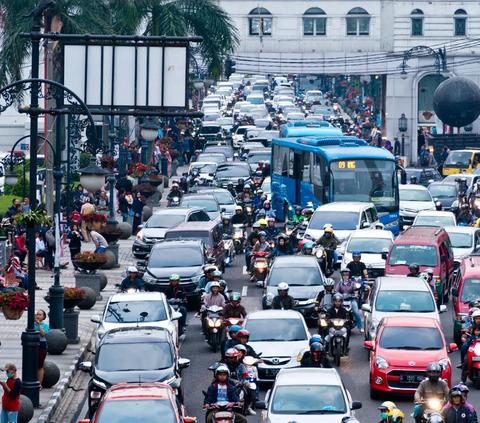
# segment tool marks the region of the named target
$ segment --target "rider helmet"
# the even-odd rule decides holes
[[[241,300],[241,296],[240,293],[236,292],[233,292],[230,296],[230,304],[235,307],[236,307],[240,304]]]
[[[303,248],[303,252],[306,253],[306,250],[309,249],[313,251],[313,244],[309,242],[308,242],[304,244]]]
[[[211,290],[213,287],[217,287],[220,288],[220,286],[219,282],[215,281],[213,281],[212,283],[211,281],[210,288]]]
[[[381,404],[381,406],[377,409],[387,409],[390,411],[388,412],[393,412],[394,409],[396,409],[396,404],[390,401],[386,401]]]
[[[343,303],[343,295],[339,293],[337,293],[333,295],[332,300],[335,304],[335,302],[339,302]]]
[[[210,264],[214,264],[216,261],[217,260],[213,257],[209,257],[208,259],[207,257],[207,263]]]
[[[466,204],[463,204],[461,207],[462,210],[468,210],[469,208],[470,207]]]
[[[414,174],[413,176],[411,176],[410,180],[413,181],[415,180],[416,182],[417,178]]]
[[[174,282],[178,282],[179,284],[180,280],[180,276],[177,274],[172,274],[169,279],[170,284],[171,283]]]
[[[419,271],[419,265],[415,263],[413,263],[409,265],[409,270],[412,271],[416,270]]]
[[[354,251],[352,255],[353,258],[358,257],[360,260],[361,258],[361,252],[359,251]]]
[[[277,238],[278,240],[282,239],[286,242],[284,243],[288,242],[288,236],[285,234],[282,233],[278,235]]]
[[[333,234],[333,228],[329,227],[331,228],[327,228],[323,231],[326,233]]]
[[[378,221],[373,224],[375,229],[378,229],[379,228],[383,230],[384,229],[384,225],[380,222]]]
[[[252,187],[248,184],[244,186],[244,190],[248,190],[246,189],[250,190],[251,188]]]
[[[449,395],[449,399],[451,404],[452,402],[453,397],[459,396],[462,397],[462,392],[458,389],[455,387],[451,389],[450,388]]]
[[[259,222],[255,222],[254,224],[253,222],[252,228],[254,229],[258,229],[260,228],[260,224]]]
[[[241,206],[236,206],[235,209],[235,211],[241,211],[242,213],[243,209]]]
[[[223,221],[226,220],[230,221],[231,219],[231,218],[230,214],[226,213],[223,213],[222,215],[222,219]]]
[[[221,285],[219,286],[222,287],[222,285],[225,289],[227,285],[227,284],[225,280],[222,279],[217,282]]]
[[[285,282],[281,282],[277,287],[277,290],[279,294],[282,291],[286,291],[288,294],[289,289],[289,285]]]
[[[137,273],[138,271],[136,267],[134,266],[130,266],[127,268],[127,272],[130,273]]]
[[[230,187],[230,185],[233,189],[233,183],[232,182],[228,182],[227,185],[227,187]]]
[[[260,231],[258,234],[258,235],[260,239],[262,238],[266,238],[266,233],[264,231]]]
[[[476,318],[476,317],[480,317],[480,311],[479,309],[475,309],[472,314],[471,316],[472,320]]]
[[[326,278],[324,282],[324,287],[334,287],[335,285],[335,281],[331,278]]]
[[[404,413],[400,410],[398,409],[394,409],[391,413],[390,418],[391,423],[403,423],[404,419]]]
[[[215,371],[215,376],[216,378],[218,374],[227,374],[229,378],[230,374],[230,371],[227,366],[223,365],[220,365]]]
[[[263,190],[262,189],[258,189],[256,193],[258,194],[256,195],[260,194],[263,194]]]
[[[467,392],[468,394],[469,390],[469,388],[464,384],[460,383],[456,385],[453,387],[461,391],[462,392]]]
[[[249,338],[250,336],[250,335],[249,331],[248,331],[244,329],[243,329],[237,332],[237,339],[244,337],[245,337]]]
[[[467,181],[468,180],[464,177],[460,178],[460,180],[461,183],[466,183]]]
[[[268,222],[268,224],[272,223],[275,224],[276,222],[275,218],[271,217],[270,217],[267,222]]]
[[[332,224],[328,223],[327,223],[325,224],[324,224],[323,228],[324,232],[327,228],[333,228]]]
[[[229,348],[225,353],[225,361],[229,364],[233,364],[237,362],[238,361],[239,351],[234,348]]]
[[[309,340],[309,346],[310,346],[314,343],[322,343],[323,341],[321,336],[317,334],[314,334]]]
[[[427,377],[432,381],[435,382],[439,380],[442,370],[442,369],[441,365],[437,362],[432,362],[427,365],[426,372]]]
[[[245,354],[247,353],[247,351],[246,347],[242,344],[238,344],[233,347],[239,352],[241,351],[242,352]]]
[[[259,225],[262,225],[267,226],[268,224],[268,222],[264,219],[259,219],[258,222]]]
[[[215,270],[213,273],[213,277],[220,277],[222,276],[222,272],[219,270]]]
[[[267,197],[264,193],[261,197],[261,201],[264,202],[267,200]]]
[[[310,349],[311,355],[313,360],[318,361],[320,360],[321,356],[324,351],[324,348],[322,344],[318,342],[315,342],[311,344]]]
[[[260,220],[265,220],[266,223],[265,217],[266,219],[266,215],[265,211],[262,210],[258,212],[257,218]],[[267,225],[267,223],[264,224]],[[262,224],[264,223],[259,223]]]
[[[345,267],[341,269],[340,274],[343,275],[345,273],[350,274],[350,269],[346,267]]]
[[[237,184],[244,183],[244,179],[243,178],[239,178],[237,182],[239,183]]]
[[[424,270],[424,274],[425,273],[433,277],[434,272],[433,271],[431,268],[428,268]]]
[[[242,328],[238,325],[233,325],[231,326],[230,327],[228,331],[230,335],[232,333],[234,332],[237,332],[238,333],[241,329]]]
[[[303,214],[305,218],[309,219],[314,213],[314,210],[310,208],[305,208],[307,209],[303,209],[302,214]]]
[[[264,206],[270,206],[271,204],[271,202],[267,200],[267,201],[264,202]]]
[[[480,301],[476,299],[471,301],[470,300],[469,307],[475,308],[479,308],[480,306]]]
[[[300,206],[296,206],[295,208],[295,212],[301,211],[300,212],[302,211],[302,207]]]

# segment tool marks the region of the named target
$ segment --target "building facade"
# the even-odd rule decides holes
[[[480,84],[480,5],[474,1],[416,1],[412,2],[384,0],[358,2],[350,0],[320,1],[304,0],[298,1],[276,0],[253,1],[239,0],[221,0],[222,7],[230,14],[240,34],[240,45],[234,55],[237,72],[257,74],[279,73],[284,74],[300,74],[313,75],[357,75],[381,77],[384,100],[386,135],[389,140],[399,135],[398,120],[403,113],[408,120],[408,128],[405,134],[407,155],[414,161],[417,157],[417,132],[419,128],[435,127],[439,134],[444,128],[435,115],[432,104],[433,92],[446,77],[462,76]],[[477,120],[472,127],[474,133],[480,133],[480,125]]]

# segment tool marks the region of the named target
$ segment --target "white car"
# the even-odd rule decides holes
[[[303,113],[293,112],[292,113],[288,113],[286,117],[288,123],[289,122],[293,122],[304,121],[305,119],[305,117]]]
[[[361,261],[366,265],[370,278],[376,278],[384,275],[385,261],[382,257],[382,253],[388,253],[390,247],[394,240],[393,232],[386,230],[355,230],[350,236],[347,241],[343,259],[342,267],[346,267],[353,259],[352,254],[358,250],[361,254]]]
[[[352,401],[350,393],[346,389],[339,374],[335,369],[321,368],[299,368],[295,369],[284,369],[280,371],[272,388],[267,392],[265,401],[256,401],[256,408],[267,410],[262,413],[262,423],[290,423],[294,422],[311,423],[339,423],[349,421],[348,417],[356,415],[354,411],[361,408],[362,404],[357,401]]]
[[[232,137],[233,147],[236,148],[240,148],[244,140],[244,135],[247,130],[251,129],[255,129],[255,127],[253,126],[240,126],[232,133]]]
[[[400,226],[407,225],[411,225],[419,211],[424,210],[437,210],[433,199],[430,193],[425,186],[408,184],[408,185],[399,185],[399,196],[400,218]]]
[[[91,322],[99,324],[95,339],[95,348],[108,330],[126,327],[149,326],[161,327],[167,329],[171,334],[177,345],[179,336],[178,321],[182,316],[179,312],[175,312],[168,302],[164,293],[157,292],[137,292],[133,293],[120,293],[114,294],[109,298],[101,315],[96,315],[91,317]]]
[[[194,162],[190,164],[189,170],[189,174],[191,174],[194,170],[198,171],[199,175],[199,178],[204,178],[209,181],[213,181],[214,177],[212,174],[214,175],[217,169],[218,165],[218,163],[214,162]]]
[[[451,242],[454,255],[455,270],[457,270],[464,256],[467,256],[480,249],[480,228],[464,226],[446,226],[445,229],[449,236]]]
[[[361,306],[364,313],[365,339],[369,340],[373,339],[377,327],[382,318],[396,316],[421,317],[426,317],[433,318],[440,322],[439,313],[444,313],[447,309],[446,305],[441,305],[438,311],[433,293],[427,282],[420,278],[387,276],[378,278],[369,295],[368,301]]]
[[[457,223],[455,215],[451,212],[447,211],[440,211],[422,210],[416,216],[412,226],[426,226],[435,227],[456,226]]]

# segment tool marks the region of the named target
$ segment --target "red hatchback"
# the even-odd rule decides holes
[[[129,423],[135,421],[141,421],[144,423],[156,423],[160,421],[163,423],[193,423],[197,420],[191,417],[187,417],[186,409],[178,400],[172,387],[167,384],[161,383],[121,383],[113,386],[103,395],[102,400],[97,411],[91,420],[80,420],[79,423]]]
[[[453,343],[449,345],[446,344],[439,322],[435,319],[424,317],[397,317],[383,318],[378,325],[374,339],[364,343],[364,347],[370,350],[370,397],[375,400],[381,393],[396,394],[414,394],[419,384],[424,378],[427,365],[431,362],[439,362],[443,369],[441,377],[447,381],[450,387],[452,369],[448,354],[453,351],[457,350],[457,345]]]

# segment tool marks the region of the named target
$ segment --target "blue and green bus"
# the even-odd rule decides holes
[[[337,127],[332,125],[328,122],[323,121],[315,122],[307,122],[303,121],[301,122],[293,122],[281,125],[280,128],[280,138],[284,138],[297,139],[301,137],[321,136],[325,136],[334,137],[339,136],[339,137],[343,136],[341,129]]]
[[[376,207],[380,221],[395,234],[399,234],[399,203],[398,176],[394,156],[387,150],[370,146],[363,140],[342,136],[311,137],[272,139],[272,179],[271,183],[272,197],[272,206],[275,210],[278,219],[286,219],[294,213],[293,205],[316,208],[320,205],[335,202],[372,202]]]

